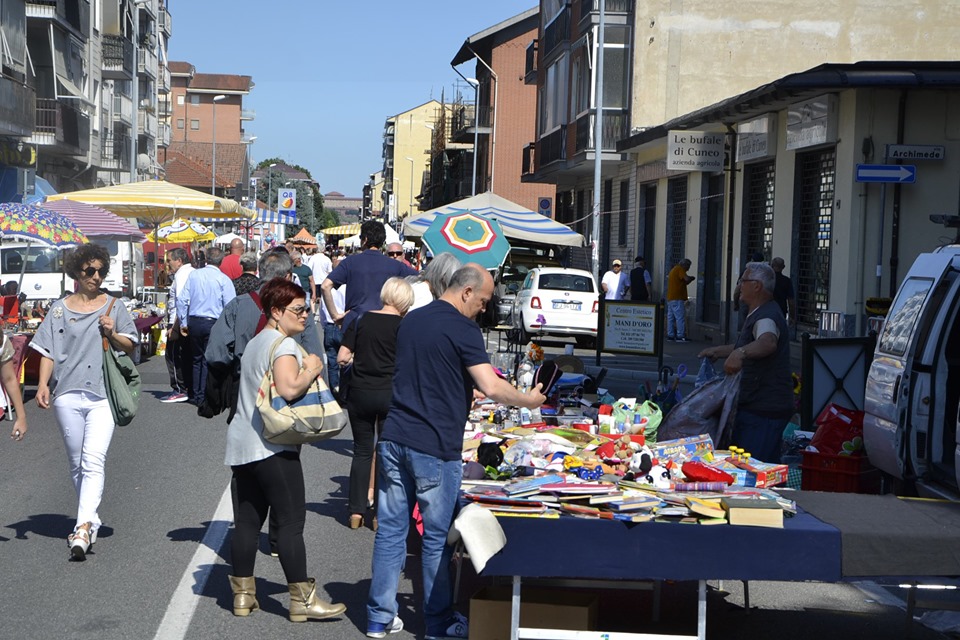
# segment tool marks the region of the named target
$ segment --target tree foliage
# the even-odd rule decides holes
[[[288,225],[286,230],[288,237],[295,234],[303,227],[313,236],[321,229],[340,224],[338,213],[324,207],[324,199],[312,177],[310,171],[304,167],[280,158],[269,158],[258,162],[257,169],[268,170],[269,175],[257,181],[257,198],[275,209],[277,202],[277,191],[282,188],[295,188],[297,193],[297,213],[299,225]],[[270,164],[283,165],[301,172],[309,177],[311,181],[307,182],[287,175],[279,168],[269,169]]]

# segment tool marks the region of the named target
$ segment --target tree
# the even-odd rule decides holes
[[[264,202],[275,205],[277,201],[277,191],[282,188],[296,188],[297,202],[296,206],[298,221],[298,225],[287,225],[287,236],[293,235],[303,228],[313,235],[323,228],[339,224],[339,216],[333,211],[324,208],[324,199],[309,170],[299,165],[291,163],[281,158],[269,158],[259,162],[256,168],[270,171],[269,178],[258,180],[257,197]],[[285,175],[282,170],[268,168],[272,164],[283,165],[306,175],[311,180],[307,181]]]

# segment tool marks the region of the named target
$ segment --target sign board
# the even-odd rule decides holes
[[[600,351],[644,355],[657,355],[660,347],[657,328],[658,318],[658,305],[654,303],[608,300],[604,300],[601,305],[598,332],[598,347]]]
[[[945,159],[945,147],[941,145],[917,145],[895,144],[888,144],[886,147],[886,159],[895,161],[910,160],[934,160],[941,161]]]
[[[743,162],[767,158],[774,156],[776,149],[777,118],[775,114],[768,114],[740,124],[737,128],[737,149],[736,162]]]
[[[277,191],[277,209],[280,214],[296,215],[296,200],[297,194],[296,189],[284,188]]]
[[[668,132],[668,144],[667,169],[689,171],[714,172],[723,170],[725,157],[724,148],[725,134],[703,131],[673,130]]]
[[[5,140],[0,140],[0,165],[5,165],[10,167],[25,168],[30,168],[35,166],[37,161],[37,148],[32,145]]]
[[[552,219],[553,217],[552,209],[553,199],[552,197],[538,197],[538,212],[539,214]]]
[[[877,183],[900,183],[907,184],[916,182],[916,167],[912,165],[882,165],[858,164],[856,168],[856,182]]]
[[[790,150],[799,149],[836,142],[838,138],[838,118],[837,97],[831,94],[827,94],[794,104],[788,108],[785,149]]]

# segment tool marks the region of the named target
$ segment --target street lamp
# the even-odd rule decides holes
[[[413,216],[413,205],[414,197],[413,193],[414,189],[414,159],[410,157],[405,157],[405,159],[411,163],[410,172],[410,198],[409,203],[408,216]]]
[[[472,185],[471,196],[476,195],[477,163],[478,149],[478,137],[479,125],[478,120],[479,98],[479,81],[474,78],[466,78],[467,82],[474,88],[475,93],[473,126],[474,126],[473,164],[472,175]]]
[[[225,94],[219,94],[212,98],[213,111],[212,146],[212,166],[211,189],[211,194],[215,196],[216,176],[216,106],[217,102],[227,99]]]
[[[147,4],[148,0],[133,0],[133,31],[132,36],[133,44],[132,51],[133,61],[131,69],[132,80],[131,84],[132,116],[131,133],[130,182],[137,181],[138,142],[139,92],[139,52],[140,48],[139,37],[139,8]]]
[[[268,205],[268,209],[272,209],[272,170],[276,165],[276,163],[271,163],[268,168],[268,199],[267,203]]]

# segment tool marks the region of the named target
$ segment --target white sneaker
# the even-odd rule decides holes
[[[392,634],[397,633],[403,629],[403,621],[396,615],[392,622],[388,624],[376,623],[368,623],[368,628],[366,634],[367,637],[379,639],[379,638],[383,638],[388,634]]]

